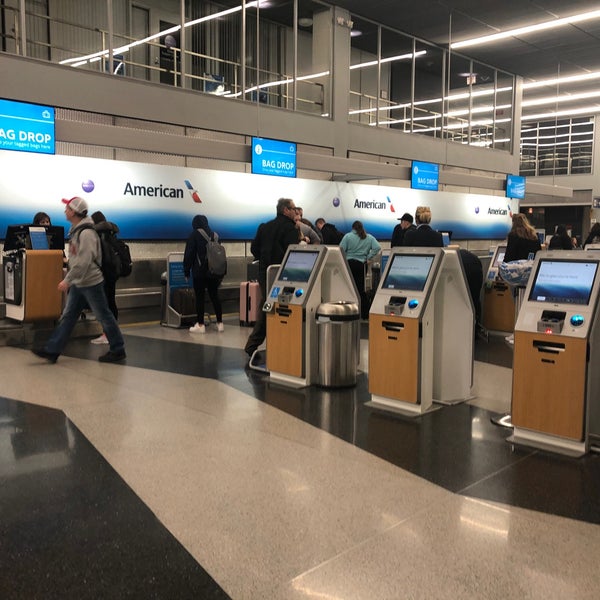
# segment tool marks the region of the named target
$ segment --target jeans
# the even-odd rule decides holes
[[[70,286],[66,305],[58,323],[45,346],[46,352],[54,354],[61,354],[68,341],[70,335],[83,309],[89,306],[99,322],[108,339],[110,350],[116,353],[124,352],[124,340],[116,320],[109,309],[104,289],[104,282],[88,287]]]

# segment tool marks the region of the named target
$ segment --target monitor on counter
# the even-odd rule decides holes
[[[403,291],[423,291],[425,287],[435,256],[430,254],[429,255],[419,254],[394,254],[391,260],[391,262],[381,289],[388,290]]]
[[[319,251],[310,251],[290,250],[288,254],[285,262],[282,266],[279,281],[303,283],[308,282],[316,262],[319,255]]]
[[[9,251],[21,249],[25,249],[28,245],[29,231],[29,225],[25,224],[20,225],[8,225],[5,236],[3,251]]]
[[[492,267],[494,268],[498,268],[501,263],[504,262],[504,258],[506,251],[506,245],[499,245],[496,249],[493,260]]]
[[[552,259],[540,259],[532,284],[529,300],[539,302],[578,305],[588,305],[598,269],[598,261],[590,261],[560,260]]]
[[[28,224],[8,225],[7,227],[3,251],[9,251],[23,249],[39,249],[64,250],[64,228],[60,226],[35,227]]]
[[[441,232],[442,235],[443,245],[445,247],[449,246],[451,241],[452,232],[451,231],[447,231],[445,232]]]
[[[49,245],[48,236],[47,236],[45,227],[41,226],[33,226],[29,228],[29,234],[31,249],[36,250],[49,250]]]

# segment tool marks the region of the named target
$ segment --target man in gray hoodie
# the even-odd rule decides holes
[[[65,294],[68,290],[67,302],[58,324],[43,349],[32,349],[34,354],[54,364],[65,347],[82,310],[89,306],[102,326],[110,345],[107,353],[99,357],[100,362],[117,362],[126,358],[123,336],[115,319],[109,308],[104,290],[104,280],[100,266],[102,262],[100,240],[93,226],[93,221],[88,215],[88,207],[86,201],[79,197],[61,200],[66,205],[65,214],[71,225],[69,233],[69,268],[65,277],[58,285],[58,289]]]

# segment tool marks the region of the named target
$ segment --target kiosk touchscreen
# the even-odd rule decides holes
[[[272,380],[295,387],[310,385],[317,380],[319,363],[319,350],[317,336],[317,310],[322,303],[336,302],[359,303],[358,295],[346,260],[338,247],[293,245],[288,248],[268,293],[262,310],[266,313],[267,331],[267,355],[266,366]]]
[[[592,430],[600,428],[600,412],[598,408],[600,385],[600,371],[595,366],[600,357],[600,328],[596,314],[598,306],[598,292],[600,285],[600,255],[594,252],[568,251],[538,252],[515,328],[512,398],[512,422],[515,428],[511,441],[551,449],[568,454],[581,455],[587,451],[589,440],[586,416]]]
[[[465,401],[469,397],[472,383],[474,322],[474,311],[460,258],[453,248],[393,248],[370,311],[369,326],[369,390],[372,396],[371,405],[413,414],[419,414],[429,410],[433,401],[448,404]]]
[[[314,274],[317,261],[321,255],[321,251],[290,250],[285,257],[276,280],[281,284],[273,287],[270,294],[269,298],[277,298],[282,294],[289,303],[302,304],[304,301],[309,282]]]
[[[431,255],[405,254],[396,254],[392,257],[389,269],[388,268],[381,288],[388,290],[403,291],[415,291],[422,292],[427,282],[435,257]]]

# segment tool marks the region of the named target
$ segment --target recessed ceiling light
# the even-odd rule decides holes
[[[362,35],[362,31],[353,29],[351,31],[351,37],[358,37]]]
[[[309,17],[302,17],[298,19],[298,26],[303,27],[307,28],[312,26],[313,24],[313,19]]]
[[[456,49],[493,42],[511,37],[519,37],[532,32],[541,31],[594,19],[600,18],[600,10],[595,10],[589,12],[572,15],[568,17],[547,21],[533,25],[525,26],[509,30],[452,43],[450,45],[451,49]]]

